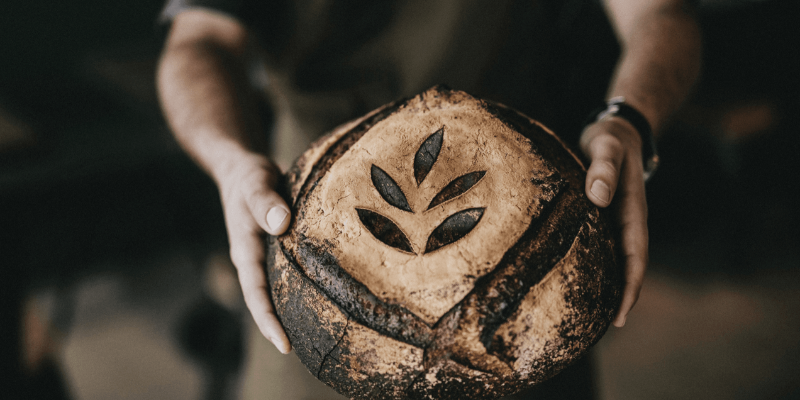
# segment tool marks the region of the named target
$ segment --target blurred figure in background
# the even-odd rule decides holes
[[[599,207],[615,206],[622,231],[626,281],[623,300],[613,324],[621,328],[637,299],[648,260],[648,239],[644,181],[652,138],[688,94],[699,72],[700,35],[688,0],[605,0],[601,6],[591,1],[472,2],[456,1],[326,1],[170,0],[161,16],[172,25],[158,70],[158,88],[165,115],[179,143],[215,181],[221,193],[232,258],[248,308],[263,335],[285,354],[292,348],[273,310],[264,273],[263,234],[283,234],[290,221],[289,208],[274,189],[281,171],[317,137],[337,125],[401,97],[410,96],[440,83],[509,105],[541,121],[580,147],[589,162],[586,195]],[[603,98],[623,98],[623,107],[634,114],[611,111],[583,126],[587,113]]]

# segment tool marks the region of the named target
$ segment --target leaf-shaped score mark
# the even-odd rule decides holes
[[[478,223],[484,213],[485,208],[473,208],[460,211],[446,218],[430,235],[427,242],[425,253],[429,253],[447,245],[453,243],[467,235]]]
[[[447,217],[428,237],[425,253],[434,251],[459,240],[468,234],[478,224],[486,208],[472,208],[460,211]],[[360,208],[356,208],[360,220],[375,238],[387,245],[406,253],[415,254],[409,239],[396,224],[388,218],[376,212]],[[432,169],[439,156],[443,142],[444,128],[440,128],[426,139],[417,151],[414,161],[414,176],[418,187],[422,183]],[[398,209],[409,212],[413,212],[403,191],[392,177],[374,163],[371,167],[371,179],[374,186],[385,201]],[[428,210],[466,193],[485,176],[486,171],[475,171],[461,176],[453,180],[434,197],[429,205]]]
[[[443,141],[444,128],[441,128],[429,136],[422,144],[415,155],[414,164],[414,174],[417,185],[419,186],[431,170],[439,155]]]
[[[397,184],[385,171],[373,164],[371,168],[371,177],[373,184],[385,201],[393,206],[405,211],[412,212],[412,211],[403,192]]]
[[[405,252],[415,254],[407,237],[393,221],[375,212],[365,209],[356,208],[359,218],[363,224],[373,235],[377,239],[389,246]]]
[[[457,197],[468,191],[470,189],[481,180],[486,173],[486,171],[476,171],[460,176],[462,177],[457,178],[451,182],[434,197],[427,209],[429,210],[434,207],[447,201]]]

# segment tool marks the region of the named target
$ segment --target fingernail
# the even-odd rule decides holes
[[[604,182],[600,180],[595,180],[591,187],[591,193],[604,202],[607,203],[610,201],[610,190],[608,186]]]
[[[625,327],[624,326],[626,322],[627,316],[624,316],[620,322],[620,323],[616,325],[619,328]]]
[[[279,352],[283,354],[288,354],[290,350],[286,348],[288,347],[283,342],[279,340],[275,340],[271,335],[270,337],[266,337],[275,347]]]
[[[274,207],[269,210],[266,217],[268,226],[272,229],[277,229],[284,221],[288,215],[288,211],[281,207]]]

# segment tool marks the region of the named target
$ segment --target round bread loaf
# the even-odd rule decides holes
[[[392,103],[343,126],[317,141],[296,163],[287,176],[293,219],[288,232],[270,243],[267,267],[272,297],[280,319],[299,358],[314,376],[348,397],[368,399],[487,399],[511,394],[549,378],[581,356],[604,334],[620,300],[621,274],[617,266],[612,232],[606,225],[604,216],[584,195],[585,168],[552,132],[517,111],[439,86],[407,100]]]

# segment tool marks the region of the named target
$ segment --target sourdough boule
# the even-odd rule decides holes
[[[605,332],[620,300],[621,276],[614,249],[614,236],[603,215],[584,195],[585,168],[549,129],[509,108],[439,86],[412,98],[392,103],[338,128],[316,142],[289,170],[287,182],[293,216],[289,231],[269,244],[267,268],[273,302],[298,357],[312,374],[341,393],[354,398],[487,399],[511,394],[547,379],[583,355]]]

